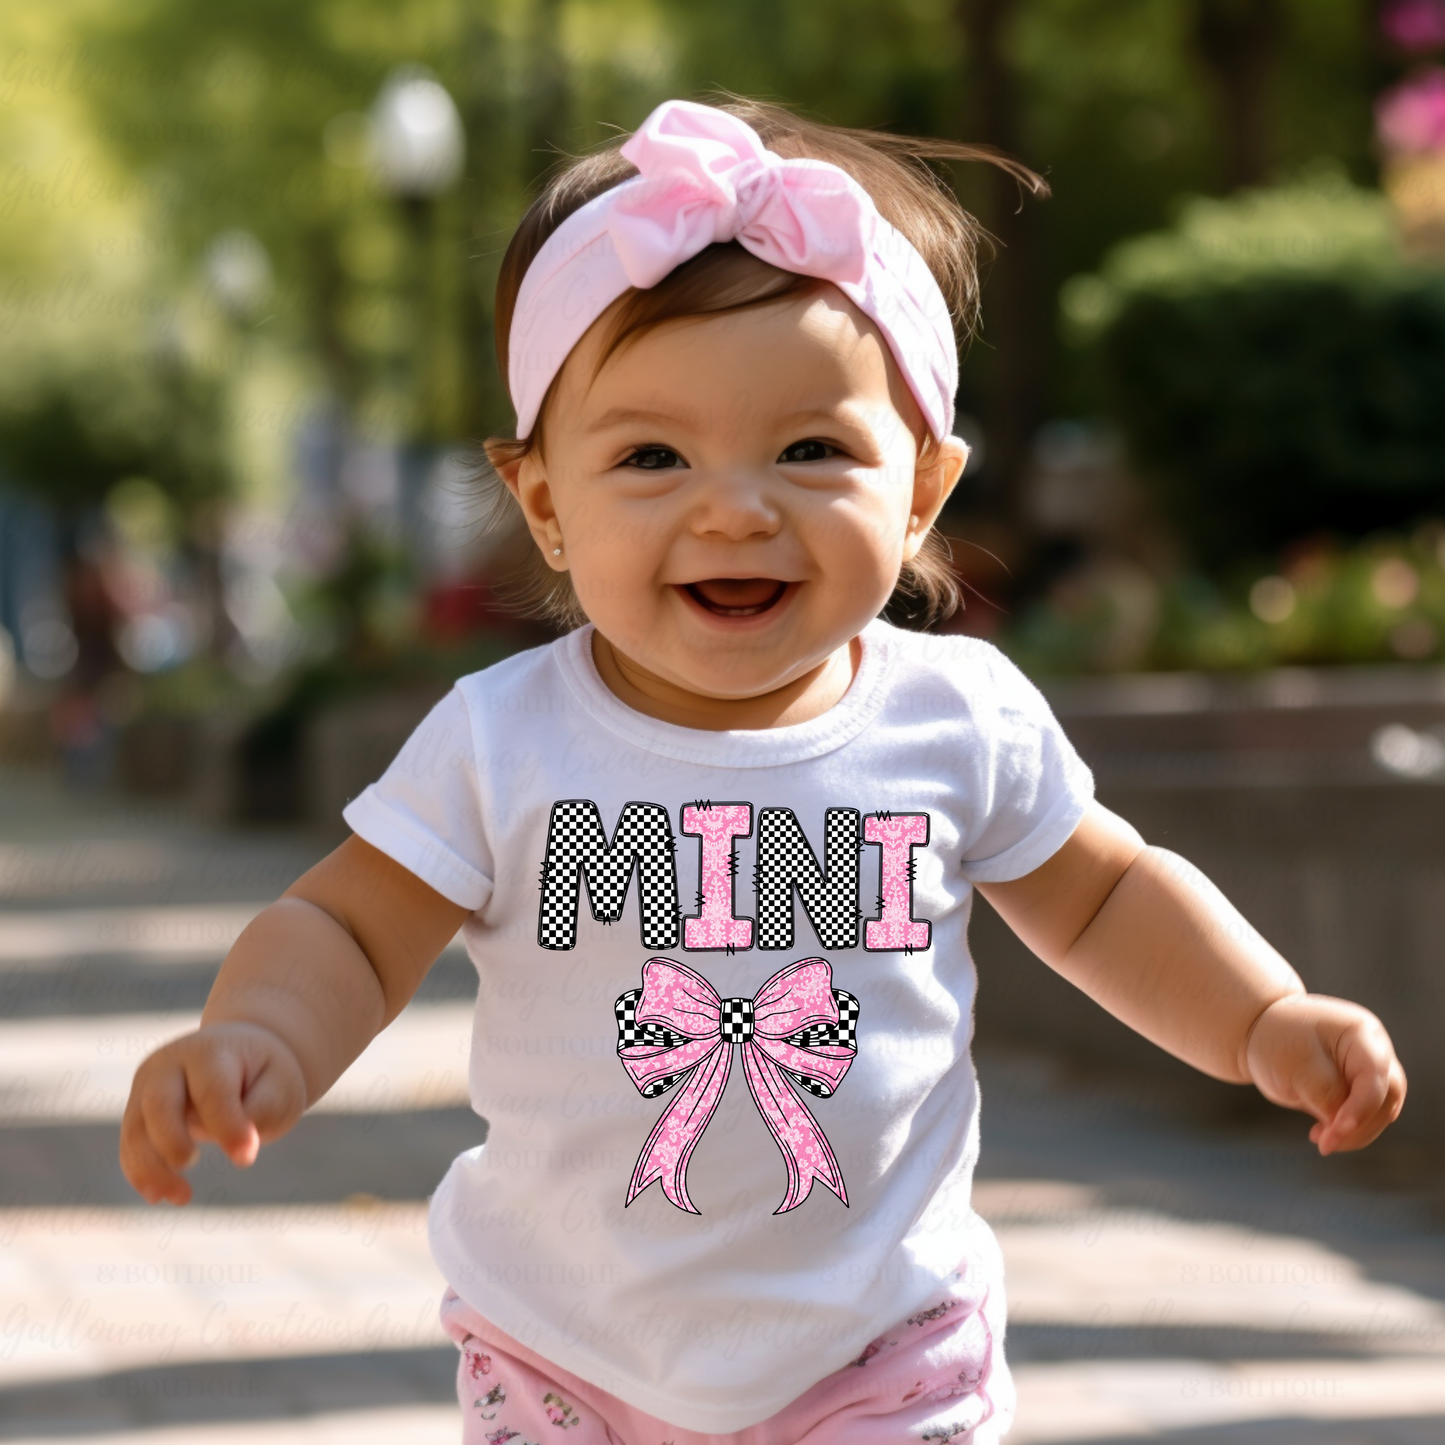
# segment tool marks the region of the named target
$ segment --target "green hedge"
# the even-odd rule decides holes
[[[1098,274],[1071,281],[1063,296],[1066,323],[1101,371],[1109,408],[1125,434],[1137,472],[1181,528],[1199,563],[1214,572],[1321,528],[1357,535],[1445,510],[1445,273],[1405,263],[1385,198],[1328,176],[1277,190],[1249,192],[1227,201],[1194,201],[1172,231],[1135,239],[1111,252]]]

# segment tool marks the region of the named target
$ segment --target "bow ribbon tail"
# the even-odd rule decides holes
[[[782,1153],[788,1173],[788,1190],[775,1215],[794,1209],[807,1198],[815,1178],[834,1192],[844,1204],[848,1203],[842,1173],[827,1139],[802,1101],[788,1083],[780,1067],[751,1039],[742,1049],[745,1078],[761,1114]]]
[[[693,1151],[713,1115],[728,1076],[732,1049],[718,1046],[694,1067],[684,1085],[657,1121],[640,1151],[624,1203],[628,1205],[655,1180],[660,1180],[664,1194],[678,1208],[699,1215],[687,1192],[686,1169]]]

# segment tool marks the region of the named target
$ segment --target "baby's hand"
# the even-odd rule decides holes
[[[288,1132],[305,1111],[308,1093],[301,1067],[291,1049],[269,1029],[250,1023],[217,1023],[176,1039],[150,1054],[138,1067],[120,1128],[120,1164],[129,1183],[152,1204],[165,1199],[182,1206],[191,1200],[192,1188],[179,1171],[196,1163],[199,1142],[215,1142],[240,1167],[253,1163],[262,1144]]]
[[[1259,1017],[1247,1042],[1245,1066],[1253,1082],[1271,1102],[1310,1113],[1317,1121],[1308,1134],[1322,1155],[1361,1148],[1370,1143],[1399,1115],[1406,1093],[1406,1079],[1387,1032],[1376,1016],[1352,1002],[1324,995],[1297,994],[1278,1000]]]

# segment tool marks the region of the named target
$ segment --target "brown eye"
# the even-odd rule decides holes
[[[837,454],[837,449],[831,445],[815,439],[808,439],[791,444],[778,458],[779,463],[792,463],[820,461]]]
[[[671,449],[659,446],[645,446],[637,450],[624,461],[623,465],[635,467],[639,469],[667,469],[684,465],[679,455]]]

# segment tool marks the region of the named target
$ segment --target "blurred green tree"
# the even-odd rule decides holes
[[[336,398],[364,431],[441,438],[481,436],[508,426],[511,412],[494,361],[491,312],[496,266],[518,216],[557,153],[584,149],[641,119],[659,99],[719,87],[789,102],[831,120],[997,142],[1048,175],[1054,198],[1021,206],[1016,188],[982,168],[955,177],[964,200],[1005,243],[985,288],[984,331],[965,364],[964,405],[984,418],[995,490],[979,500],[1010,513],[1032,433],[1044,415],[1098,406],[1098,378],[1054,337],[1052,299],[1066,278],[1091,269],[1116,240],[1166,224],[1180,195],[1226,189],[1240,179],[1330,154],[1358,181],[1373,177],[1369,111],[1379,63],[1362,0],[1270,0],[1266,24],[1237,0],[1015,0],[491,0],[463,7],[452,0],[262,0],[220,9],[190,0],[150,0],[124,7],[79,0],[62,9],[19,0],[7,9],[12,56],[0,140],[63,113],[70,138],[85,124],[84,152],[135,192],[128,226],[140,227],[152,264],[125,281],[134,292],[184,294],[215,236],[242,229],[261,239],[275,269],[274,298],[250,326]],[[367,168],[365,114],[389,70],[401,60],[429,65],[457,101],[469,140],[464,178],[436,207],[434,235],[420,244]],[[0,236],[0,264],[45,269],[33,246]],[[114,209],[83,222],[50,206],[46,228],[115,226]],[[216,342],[213,370],[232,374],[245,365]],[[18,314],[19,328],[44,329],[43,307]],[[419,305],[418,271],[435,286],[435,305]],[[59,84],[33,80],[42,49]],[[426,355],[426,394],[419,397],[414,359]]]
[[[109,58],[87,91],[98,127],[133,171],[161,168],[174,180],[174,202],[165,223],[181,254],[198,257],[217,232],[242,227],[259,237],[272,257],[280,284],[270,323],[274,332],[315,359],[328,389],[364,427],[441,440],[485,434],[506,424],[509,409],[493,356],[491,310],[496,263],[539,174],[554,161],[570,117],[631,116],[641,80],[663,81],[656,64],[666,48],[646,5],[568,6],[557,0],[462,6],[430,0],[359,0],[342,7],[310,0],[266,0],[217,12],[187,0],[155,0],[92,24],[86,38]],[[367,157],[366,113],[391,68],[404,60],[429,66],[457,102],[468,140],[465,175],[435,207],[433,237],[416,234],[379,184]],[[432,394],[418,399],[408,368],[421,352]],[[439,305],[416,293],[417,274],[441,293]]]
[[[151,477],[189,517],[225,491],[229,480],[219,424],[221,396],[217,380],[190,367],[181,356],[150,355],[126,368],[90,365],[47,377],[0,409],[0,467],[13,483],[51,503],[67,522],[102,501],[111,487],[128,476]]]

